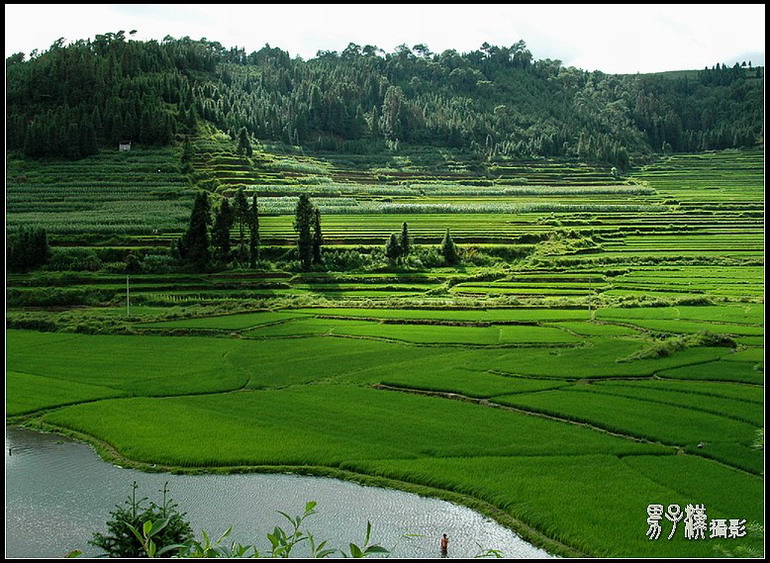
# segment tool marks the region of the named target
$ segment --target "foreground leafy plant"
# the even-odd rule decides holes
[[[389,550],[377,544],[371,544],[371,522],[368,522],[363,545],[349,543],[349,551],[327,548],[328,540],[317,543],[312,534],[301,528],[307,518],[317,513],[316,509],[317,503],[313,501],[307,503],[303,514],[292,517],[281,511],[277,511],[292,524],[288,531],[278,526],[266,536],[271,545],[270,552],[261,554],[255,545],[243,545],[233,541],[229,546],[224,543],[233,528],[229,528],[215,541],[202,529],[203,541],[195,540],[190,530],[190,525],[176,509],[176,504],[166,498],[168,490],[165,485],[163,491],[164,498],[162,508],[154,503],[141,512],[141,504],[148,499],[135,500],[137,485],[134,481],[132,494],[126,502],[128,508],[119,508],[112,513],[113,519],[107,525],[112,535],[94,534],[94,539],[89,543],[105,550],[107,557],[132,557],[231,558],[289,558],[296,546],[305,543],[309,548],[311,558],[325,558],[337,553],[344,557],[361,558],[374,554],[390,554]],[[69,553],[66,557],[77,557],[82,555],[82,551],[76,550]]]
[[[89,544],[101,548],[111,557],[143,557],[150,547],[149,540],[153,538],[153,545],[169,546],[183,544],[194,537],[189,523],[177,509],[177,504],[167,497],[168,483],[164,484],[162,506],[152,501],[148,507],[143,507],[146,497],[137,500],[136,493],[138,487],[137,483],[133,481],[131,494],[125,503],[127,507],[118,507],[111,513],[112,519],[107,522],[108,534],[94,533]],[[138,529],[142,529],[143,534],[136,535]],[[153,555],[160,555],[159,549]]]

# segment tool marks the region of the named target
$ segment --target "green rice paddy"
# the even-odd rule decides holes
[[[228,143],[202,138],[195,142],[195,168],[218,179],[217,194],[232,195],[239,186],[265,200],[260,226],[265,251],[279,257],[294,247],[293,203],[303,191],[319,199],[327,248],[369,256],[407,221],[416,246],[437,246],[448,226],[465,257],[462,265],[297,273],[286,267],[202,274],[146,273],[131,277],[131,310],[125,304],[126,278],[121,272],[41,272],[8,275],[6,419],[79,434],[124,463],[155,464],[185,472],[273,466],[347,471],[461,494],[491,513],[501,511],[538,537],[550,537],[555,554],[622,557],[715,557],[717,548],[761,547],[757,538],[651,541],[645,535],[648,504],[705,504],[710,518],[736,518],[763,523],[764,454],[757,438],[764,425],[764,325],[763,152],[755,150],[670,156],[629,172],[620,183],[604,169],[563,161],[489,164],[491,174],[480,187],[460,156],[416,147],[410,164],[394,156],[257,154],[251,161],[235,154]],[[8,162],[8,227],[34,222],[51,232],[54,250],[74,247],[107,255],[120,248],[165,248],[183,232],[192,199],[173,149],[101,156],[71,164]],[[694,336],[706,332],[718,336],[700,343]]]

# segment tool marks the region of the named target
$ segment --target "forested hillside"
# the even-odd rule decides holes
[[[238,139],[242,127],[252,138],[303,146],[315,151],[373,154],[406,143],[461,149],[474,156],[520,158],[564,156],[626,168],[631,160],[662,152],[694,151],[755,146],[761,141],[763,117],[763,68],[718,65],[701,71],[647,75],[611,75],[563,67],[559,61],[534,58],[522,40],[506,48],[486,44],[468,54],[450,50],[433,54],[426,45],[401,46],[389,54],[374,46],[351,44],[341,52],[320,52],[308,62],[270,45],[251,53],[216,42],[166,37],[163,41],[134,41],[121,31],[65,45],[62,38],[43,53],[15,54],[6,60],[7,148],[29,157],[58,156],[77,160],[126,139],[144,145],[167,145],[207,121]]]

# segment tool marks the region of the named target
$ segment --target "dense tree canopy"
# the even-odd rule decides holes
[[[371,153],[405,142],[464,148],[488,159],[500,154],[513,157],[572,156],[625,168],[631,156],[661,151],[668,144],[675,152],[755,145],[761,136],[763,117],[763,69],[721,65],[697,71],[641,75],[611,75],[563,67],[559,60],[535,60],[522,40],[509,47],[484,44],[478,50],[463,54],[453,50],[433,54],[426,45],[399,46],[390,54],[374,46],[351,44],[341,52],[322,51],[306,62],[270,45],[251,53],[205,40],[165,38],[162,42],[128,40],[122,31],[64,45],[63,38],[27,61],[22,53],[7,58],[7,147],[33,157],[55,156],[78,158],[95,152],[100,145],[114,145],[121,140],[162,145],[170,143],[176,134],[193,131],[201,118],[228,132],[245,155],[251,151],[250,137],[306,146],[313,149]]]
[[[313,262],[314,248],[313,226],[316,220],[315,208],[308,195],[303,193],[299,197],[295,212],[294,228],[298,233],[297,244],[298,254],[302,270],[309,270]]]

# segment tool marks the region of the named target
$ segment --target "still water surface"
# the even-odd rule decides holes
[[[373,523],[372,541],[392,550],[394,557],[439,557],[439,539],[444,532],[450,539],[448,557],[472,557],[480,552],[479,547],[502,550],[504,557],[549,558],[547,553],[526,543],[508,529],[465,507],[400,491],[363,486],[335,479],[290,475],[194,475],[149,474],[104,463],[89,446],[59,436],[6,426],[6,557],[59,557],[76,548],[93,558],[100,551],[86,544],[94,531],[105,532],[111,510],[128,498],[133,480],[139,484],[137,495],[161,503],[163,484],[169,482],[170,496],[187,515],[197,538],[203,528],[211,535],[218,535],[233,526],[232,540],[245,544],[256,544],[261,552],[270,546],[264,535],[278,525],[287,530],[288,522],[275,511],[281,510],[291,515],[302,514],[306,501],[316,501],[319,513],[306,519],[306,528],[318,541],[328,539],[331,547],[347,547],[350,542],[363,544],[367,520]],[[403,538],[403,534],[420,534],[413,538]]]

